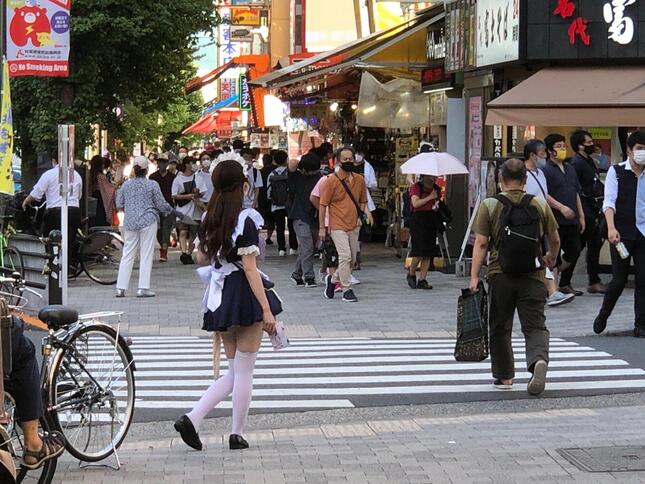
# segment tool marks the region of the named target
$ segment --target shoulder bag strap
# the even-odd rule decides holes
[[[336,173],[335,175],[338,179],[346,192],[352,201],[356,208],[359,219],[361,219],[362,220],[365,215],[363,211],[354,197],[351,191],[347,185],[344,180],[340,179]]]
[[[530,175],[534,178],[538,185],[545,199],[547,198],[547,195],[543,187],[538,178],[531,170],[527,170]]]

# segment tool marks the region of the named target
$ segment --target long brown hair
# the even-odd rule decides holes
[[[223,259],[232,251],[234,244],[232,237],[233,232],[237,224],[238,218],[243,206],[244,184],[247,180],[241,164],[234,160],[221,161],[215,168],[212,175],[214,191],[208,205],[204,223],[204,235],[200,241],[200,250],[210,256],[212,260],[217,260],[219,254]]]

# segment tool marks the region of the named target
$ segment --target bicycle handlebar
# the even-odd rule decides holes
[[[43,290],[47,288],[46,284],[37,282],[27,281],[19,277],[0,277],[0,283],[9,283],[14,285],[21,286],[29,287]]]

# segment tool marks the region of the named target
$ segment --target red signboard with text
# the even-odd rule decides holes
[[[67,77],[69,73],[68,63],[70,47],[70,16],[71,0],[42,0],[37,3],[24,0],[7,0],[6,5],[6,23],[7,57],[11,76]]]

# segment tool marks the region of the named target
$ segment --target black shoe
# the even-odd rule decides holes
[[[419,289],[432,290],[433,288],[433,286],[428,284],[429,283],[425,280],[419,280],[417,284],[417,286]]]
[[[343,298],[341,299],[345,302],[358,302],[358,299],[353,292],[353,290],[349,289],[343,293]]]
[[[174,424],[174,428],[179,432],[182,439],[188,446],[196,450],[202,450],[203,446],[198,434],[190,420],[187,415],[182,415]]]
[[[231,434],[229,438],[229,448],[232,450],[246,449],[250,447],[248,443],[242,436],[234,434]]]
[[[290,278],[293,283],[298,287],[304,287],[305,285],[305,283],[302,278],[295,277],[295,275],[292,275]]]
[[[272,245],[275,243],[270,239],[266,239],[265,244],[268,246]]]
[[[408,284],[411,289],[417,289],[418,285],[417,284],[417,280],[416,276],[409,274],[408,274],[406,278]]]
[[[601,334],[606,328],[607,324],[607,320],[608,318],[601,314],[599,314],[595,319],[593,325],[593,330],[595,334]]]
[[[547,362],[543,360],[540,360],[535,363],[533,370],[533,374],[527,385],[527,392],[531,395],[535,396],[539,395],[544,391],[546,382],[546,377],[548,366]]]
[[[641,338],[645,338],[645,329],[641,328],[634,328],[634,337]]]
[[[324,296],[328,299],[332,299],[334,298],[335,290],[335,285],[332,281],[332,277],[328,274],[325,279],[325,287]]]
[[[493,385],[496,388],[502,390],[512,390],[513,386],[511,382],[511,384],[507,384],[503,383],[501,379],[495,379]]]
[[[194,261],[191,255],[184,253],[182,253],[180,257],[180,262],[181,260],[182,264],[187,265],[194,264]]]
[[[313,279],[309,280],[305,280],[304,283],[304,287],[307,288],[314,288],[318,286],[318,285],[315,280],[316,279]]]

